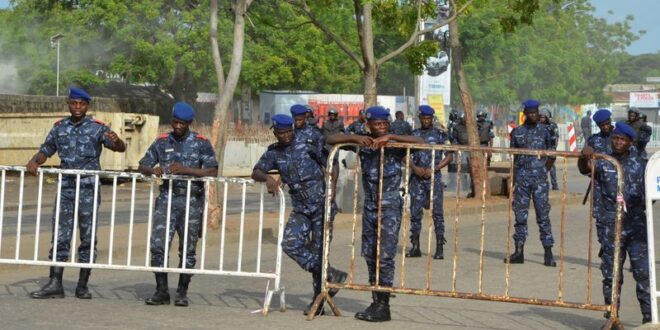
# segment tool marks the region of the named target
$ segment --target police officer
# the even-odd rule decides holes
[[[318,124],[318,119],[314,117],[314,115],[313,108],[309,105],[305,105],[305,107],[307,110],[306,115],[305,113],[306,119],[306,121],[308,125],[314,128],[319,129]]]
[[[465,121],[465,113],[463,112],[458,113],[456,118],[456,122],[453,126],[451,140],[451,144],[464,145],[469,145],[468,138],[468,134],[467,127]],[[470,161],[469,163],[470,153],[468,152],[461,152],[461,173],[457,173],[457,175],[462,175],[464,174],[468,176],[470,180],[470,191],[467,195],[467,198],[471,198],[474,197],[474,184],[471,176],[470,169]],[[454,160],[456,171],[458,171],[458,156]]]
[[[410,186],[411,238],[412,248],[406,253],[406,257],[421,257],[420,244],[419,240],[422,224],[423,208],[427,208],[430,203],[431,175],[433,170],[433,218],[436,240],[436,250],[433,259],[444,259],[443,246],[445,242],[444,235],[443,183],[440,170],[452,161],[452,154],[448,152],[447,157],[443,158],[443,151],[435,151],[435,163],[431,165],[432,154],[430,150],[417,150],[412,154],[410,182]],[[419,110],[419,117],[421,128],[416,129],[412,132],[412,136],[423,138],[425,143],[433,145],[443,144],[449,141],[448,135],[433,126],[434,109],[427,105],[420,105]]]
[[[493,132],[493,122],[487,119],[487,112],[483,109],[478,111],[477,116],[477,125],[480,142],[480,146],[492,147],[492,142],[495,136]],[[491,155],[492,154],[488,153],[487,158],[487,166],[490,166],[491,159]]]
[[[582,119],[580,123],[582,133],[585,143],[591,135],[592,129],[591,127],[592,123],[591,114],[591,110],[587,111],[585,116]]]
[[[343,122],[342,120],[338,118],[338,112],[335,108],[330,108],[328,112],[328,119],[324,121],[322,131],[324,139],[328,140],[327,139],[330,135],[341,134],[345,133]]]
[[[385,149],[383,163],[383,176],[382,187],[379,187],[381,154],[380,148],[386,146],[389,141],[405,143],[425,143],[422,138],[410,136],[403,136],[388,134],[390,128],[389,111],[379,105],[367,109],[366,114],[369,135],[334,135],[328,138],[327,143],[332,145],[343,143],[354,143],[363,146],[359,153],[365,198],[363,205],[362,232],[362,254],[366,261],[369,275],[369,281],[372,285],[376,285],[376,245],[380,243],[380,266],[379,285],[389,287],[393,285],[395,265],[394,260],[396,253],[401,221],[403,200],[400,194],[401,174],[401,165],[406,153],[404,149]],[[372,292],[372,303],[366,310],[356,313],[355,318],[362,320],[376,322],[389,321],[391,318],[389,304],[390,292]],[[378,243],[378,215],[379,203],[381,208],[382,215],[380,239]],[[382,200],[379,201],[379,189],[382,189]]]
[[[365,135],[366,133],[366,122],[365,111],[360,109],[359,114],[359,118],[348,126],[347,131],[348,134],[352,134]]]
[[[26,165],[28,174],[36,175],[40,165],[57,152],[61,162],[60,169],[100,170],[99,160],[103,147],[118,152],[124,152],[127,146],[111,129],[102,122],[86,116],[91,98],[83,89],[72,87],[69,91],[67,104],[71,115],[56,122],[38,151]],[[90,261],[90,250],[93,235],[95,244],[97,242],[96,233],[92,233],[94,208],[100,205],[100,191],[97,197],[97,205],[94,205],[94,194],[95,180],[93,176],[81,176],[79,184],[78,199],[76,201],[76,175],[64,175],[61,182],[59,213],[58,237],[51,240],[52,246],[49,253],[49,258],[61,262],[68,261],[71,242],[76,205],[78,209],[78,221],[81,242],[78,248],[78,263],[86,263]],[[38,299],[47,298],[64,298],[62,283],[63,267],[54,266],[50,268],[49,282],[39,290],[31,293],[30,297]],[[87,286],[91,271],[90,268],[81,268],[75,296],[82,299],[92,299]],[[57,204],[55,205],[52,219],[54,229],[55,223]],[[96,260],[96,244],[93,259]]]
[[[395,121],[391,124],[390,131],[392,133],[396,135],[411,135],[412,133],[412,128],[410,124],[406,121],[405,120],[404,113],[401,111],[396,111],[395,116]]]
[[[306,106],[298,104],[295,104],[289,108],[294,121],[294,135],[297,141],[303,142],[309,139],[314,140],[315,145],[322,148],[324,145],[324,139],[323,135],[319,129],[315,126],[310,125],[307,121],[307,116],[308,111]]]
[[[626,124],[633,128],[636,134],[636,137],[634,141],[635,150],[640,153],[643,158],[647,159],[645,148],[649,141],[652,134],[652,130],[650,126],[648,126],[642,118],[643,115],[639,109],[635,107],[631,107],[628,111],[628,121],[626,121]]]
[[[552,137],[556,141],[558,141],[559,135],[558,125],[551,120],[552,116],[550,110],[547,108],[542,108],[539,114],[539,120],[540,124],[546,125],[546,127],[549,131]],[[549,171],[550,176],[551,180],[552,190],[559,190],[557,181],[556,168],[554,162]]]
[[[611,119],[611,112],[607,109],[600,109],[594,113],[593,118],[594,122],[599,126],[599,133],[595,133],[587,140],[587,147],[583,148],[583,154],[589,147],[592,151],[588,153],[595,153],[612,154],[612,142],[611,144],[613,127]],[[599,243],[603,243],[604,223],[600,212],[602,200],[601,196],[602,196],[600,184],[596,181],[594,184],[594,191],[592,195],[593,201],[592,205],[593,209],[593,214],[597,231],[597,238]],[[599,257],[602,256],[602,248],[599,253]]]
[[[620,263],[622,267],[626,258],[626,253],[630,257],[633,276],[636,282],[636,292],[643,318],[641,322],[646,323],[651,321],[651,308],[650,301],[648,251],[645,206],[645,183],[644,178],[646,162],[638,153],[631,151],[635,138],[635,130],[625,123],[617,123],[612,135],[610,155],[617,159],[622,166],[625,184],[623,195],[625,206],[622,222]],[[613,274],[615,222],[617,201],[617,172],[614,164],[603,160],[596,160],[594,166],[594,174],[595,184],[601,187],[598,191],[600,202],[599,215],[604,226],[604,231],[601,243],[603,251],[601,258],[601,270],[603,277],[603,292],[605,304],[611,304]],[[578,166],[581,173],[590,175],[592,158],[594,148],[587,147],[582,150],[582,156],[578,161]],[[623,282],[623,273],[620,268],[619,279],[621,285]],[[604,316],[610,318],[609,311]]]
[[[640,121],[642,124],[639,130],[639,136],[637,144],[638,151],[642,153],[642,157],[648,160],[648,156],[646,150],[646,146],[650,141],[652,134],[652,129],[647,123],[647,114],[640,114]]]
[[[179,268],[185,262],[185,268],[194,269],[196,262],[196,243],[201,234],[205,195],[203,182],[192,182],[190,189],[190,200],[187,200],[188,184],[187,180],[166,180],[160,187],[160,193],[156,200],[150,247],[152,267],[167,267],[169,263],[164,257],[165,250],[170,248],[175,230],[179,238]],[[218,176],[218,165],[213,147],[206,137],[189,129],[195,115],[193,107],[184,102],[176,102],[172,111],[171,132],[162,134],[154,141],[140,161],[138,171],[145,175],[182,175],[195,177]],[[168,305],[170,301],[167,272],[156,272],[156,293],[145,301],[147,305]],[[187,291],[192,275],[180,273],[174,305],[188,307]],[[185,235],[186,221],[186,211],[188,211],[188,236]],[[172,183],[171,204],[168,205],[170,185]],[[185,261],[183,255],[184,242],[187,238]],[[170,227],[166,228],[168,212],[170,216]],[[166,246],[166,238],[170,245]]]
[[[545,251],[544,258],[544,265],[554,267],[556,263],[551,250],[554,242],[551,230],[551,225],[549,215],[550,209],[548,191],[547,173],[554,163],[555,158],[546,156],[539,157],[534,155],[516,155],[514,159],[515,173],[514,181],[515,185],[514,192],[513,208],[515,213],[515,232],[513,236],[515,243],[515,252],[505,259],[504,262],[517,263],[524,263],[524,245],[528,234],[527,223],[530,199],[534,199],[534,206],[540,233],[540,239]],[[539,123],[539,109],[540,101],[530,99],[523,102],[525,121],[524,125],[515,128],[511,134],[511,148],[535,149],[540,150],[556,150],[556,141],[545,126]]]
[[[283,251],[297,263],[303,269],[312,273],[314,297],[303,313],[307,315],[314,300],[321,290],[322,281],[322,255],[324,228],[325,188],[323,169],[326,163],[326,157],[315,144],[319,140],[296,140],[293,128],[293,119],[287,115],[279,114],[272,117],[273,123],[273,132],[278,142],[269,146],[254,167],[252,177],[255,181],[266,182],[268,191],[274,195],[278,192],[282,182],[288,185],[293,208],[285,228],[282,244]],[[328,281],[336,283],[344,282],[347,276],[345,272],[329,267],[328,272]],[[277,170],[281,176],[276,179],[267,173],[272,170]],[[318,310],[317,315],[323,314],[323,307]],[[311,235],[310,245],[306,242]],[[336,290],[329,293],[335,294]]]

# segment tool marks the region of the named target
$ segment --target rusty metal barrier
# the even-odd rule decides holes
[[[507,236],[505,249],[506,261],[503,268],[505,280],[503,293],[486,293],[483,287],[486,220],[486,191],[487,177],[482,181],[480,233],[478,288],[475,292],[459,291],[457,287],[458,277],[459,228],[462,203],[460,197],[460,174],[457,178],[455,212],[453,231],[452,285],[450,290],[434,289],[431,285],[432,264],[431,251],[431,236],[433,232],[433,220],[428,221],[429,238],[427,247],[426,280],[424,287],[412,287],[406,284],[406,256],[407,224],[410,220],[408,197],[404,198],[402,222],[402,251],[400,276],[401,284],[388,287],[379,285],[382,218],[382,193],[384,148],[381,148],[378,202],[378,236],[376,252],[376,284],[360,284],[355,278],[355,251],[357,220],[357,202],[358,180],[361,170],[360,165],[355,173],[355,178],[352,232],[348,279],[346,283],[332,283],[327,281],[330,251],[330,213],[331,197],[326,198],[325,231],[324,240],[323,286],[321,294],[317,296],[306,319],[311,320],[316,316],[316,311],[325,300],[335,315],[339,316],[340,312],[332,298],[328,293],[328,289],[349,289],[363,291],[373,291],[505,302],[581,309],[610,312],[610,316],[603,329],[623,328],[618,316],[620,257],[620,238],[622,225],[623,199],[623,171],[621,165],[613,158],[607,155],[595,154],[593,159],[600,159],[614,163],[618,173],[617,192],[617,210],[615,224],[613,275],[611,305],[597,304],[591,300],[592,277],[593,207],[593,199],[590,198],[586,282],[586,298],[582,301],[565,301],[564,296],[565,273],[564,268],[566,241],[565,237],[566,225],[566,198],[568,158],[577,159],[581,153],[542,150],[441,145],[389,143],[386,148],[406,149],[405,165],[404,197],[409,196],[410,158],[411,150],[434,150],[457,153],[458,174],[461,172],[461,154],[465,152],[484,152],[484,169],[487,169],[485,153],[503,153],[511,155],[555,156],[562,161],[562,179],[560,232],[559,240],[558,285],[556,299],[545,299],[530,297],[519,297],[510,295],[511,282],[509,257],[511,252],[512,217],[514,165],[512,160],[508,175],[508,217]],[[353,144],[339,144],[333,148],[328,159],[332,159],[341,147],[354,148],[359,155],[361,146]],[[332,196],[331,176],[333,164],[328,162],[326,174],[327,188],[327,196]],[[433,201],[435,173],[431,170],[430,200]],[[429,202],[428,218],[432,217],[434,202]],[[431,164],[435,164],[435,152],[432,152]],[[593,191],[593,177],[590,182]],[[427,215],[421,220],[426,221]]]

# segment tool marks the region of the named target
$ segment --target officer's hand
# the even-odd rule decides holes
[[[110,132],[105,133],[105,136],[114,144],[118,143],[120,140],[120,139],[117,134],[113,131],[108,131]]]
[[[356,144],[357,143],[366,147],[371,147],[373,142],[373,140],[371,137],[367,136],[359,135],[355,135]]]
[[[162,167],[156,167],[152,169],[152,174],[158,177],[160,177],[164,174],[163,169]]]
[[[182,165],[183,164],[177,163],[173,163],[169,166],[170,172],[171,174],[178,175],[185,175],[186,173],[187,168]]]
[[[26,168],[27,172],[32,175],[36,176],[37,174],[38,169],[40,165],[35,161],[33,160],[31,160],[27,163]]]
[[[278,193],[280,185],[281,185],[281,180],[280,178],[276,179],[269,175],[266,180],[267,189],[269,193],[270,193],[274,196]]]
[[[384,135],[373,140],[371,147],[373,149],[377,149],[384,146],[389,142],[390,138],[390,136],[388,135]]]
[[[581,153],[582,157],[589,158],[591,158],[593,155],[595,153],[593,148],[589,146],[585,146],[581,151]]]

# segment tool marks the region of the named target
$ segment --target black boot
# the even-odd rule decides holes
[[[170,298],[168,286],[168,278],[167,280],[168,274],[166,273],[155,273],[156,283],[156,291],[152,297],[146,299],[145,303],[148,305],[170,305]]]
[[[443,246],[446,242],[444,238],[441,238],[437,240],[436,246],[436,250],[434,255],[433,258],[437,260],[442,260],[444,259]]]
[[[406,253],[406,257],[421,257],[421,253],[419,239],[419,235],[413,235],[415,236],[411,236],[411,240],[412,246],[410,250]]]
[[[87,284],[91,273],[91,269],[87,268],[81,268],[80,270],[78,283],[75,292],[75,296],[80,299],[91,299],[92,296],[88,289]]]
[[[187,296],[187,292],[190,281],[192,275],[188,274],[180,274],[179,279],[174,305],[176,306],[187,307],[189,303]]]
[[[652,321],[652,317],[651,314],[645,314],[647,313],[643,314],[642,324],[644,324],[648,323]]]
[[[378,302],[378,293],[374,291],[372,291],[372,303],[365,310],[361,312],[357,312],[355,315],[355,318],[361,320],[366,320],[368,316],[372,314]]]
[[[60,298],[65,298],[64,290],[62,285],[63,267],[50,267],[50,279],[48,283],[38,291],[31,292],[30,296],[35,299]]]
[[[329,267],[327,273],[327,278],[328,282],[335,283],[343,283],[345,282],[348,275],[346,272],[336,269],[332,267]],[[339,289],[335,288],[332,288],[328,290],[330,296],[333,297],[338,293]]]
[[[390,292],[378,292],[374,294],[376,295],[375,300],[364,312],[360,312],[355,315],[355,317],[361,320],[372,322],[382,322],[391,320],[391,315],[389,305]]]
[[[552,267],[556,267],[556,263],[553,256],[552,250],[552,246],[546,246],[548,247],[544,247],[545,251],[544,258],[544,265],[547,266]]]
[[[524,242],[516,242],[515,245],[515,252],[509,256],[509,262],[512,264],[523,264],[524,262]],[[504,261],[506,264],[507,260],[505,257]]]

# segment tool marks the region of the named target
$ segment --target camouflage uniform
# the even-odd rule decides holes
[[[636,291],[642,314],[647,315],[651,313],[650,301],[648,252],[646,224],[644,175],[646,162],[638,153],[632,152],[626,156],[620,156],[610,153],[621,163],[624,173],[624,199],[627,211],[623,216],[623,226],[621,236],[621,242],[620,265],[623,266],[627,253],[630,257],[633,276],[637,283]],[[603,277],[603,293],[606,304],[611,304],[614,252],[614,225],[616,213],[616,204],[617,174],[616,169],[612,163],[602,160],[597,160],[595,167],[595,180],[602,187],[599,191],[601,203],[599,212],[604,226],[603,240],[601,243],[603,250],[601,269]],[[623,284],[623,272],[619,272],[620,284]]]
[[[380,285],[387,286],[392,286],[394,277],[396,251],[397,247],[402,214],[402,198],[400,194],[400,187],[402,171],[401,163],[405,155],[405,149],[386,149],[384,155],[381,212],[382,212],[380,258]],[[376,256],[378,232],[378,208],[380,164],[380,149],[375,150],[364,148],[359,153],[361,164],[363,185],[365,196],[362,222],[362,255],[365,259],[368,267],[370,283],[376,283]]]
[[[175,230],[180,240],[178,252],[180,268],[182,264],[183,250],[183,243],[185,235],[186,206],[188,210],[188,220],[187,253],[185,262],[186,268],[194,268],[196,263],[196,243],[201,234],[205,195],[203,182],[192,182],[190,190],[190,202],[186,205],[188,181],[184,180],[173,180],[170,213],[170,226],[166,231],[170,179],[166,180],[160,187],[160,193],[156,200],[150,247],[151,251],[151,266],[156,267],[168,266],[168,262],[164,258],[165,244],[167,231],[169,245],[166,249],[170,249]],[[173,163],[180,163],[183,167],[196,168],[217,168],[218,164],[212,146],[206,137],[195,132],[189,132],[178,141],[172,133],[162,134],[149,148],[144,156],[140,161],[140,166],[153,167],[158,163],[163,169],[164,173],[169,174],[169,166]]]
[[[366,130],[366,122],[362,122],[359,120],[355,120],[354,122],[349,125],[347,129],[347,133],[350,134],[364,135],[367,133]]]
[[[290,257],[303,269],[312,273],[315,295],[320,292],[321,280],[322,254],[324,227],[325,186],[323,168],[326,163],[326,156],[316,144],[318,140],[308,140],[304,142],[297,142],[297,137],[295,142],[289,145],[272,144],[255,165],[253,170],[260,170],[266,173],[272,170],[279,170],[282,182],[288,185],[293,207],[285,228],[282,244],[283,251]],[[307,241],[311,235],[311,240]]]
[[[534,198],[534,206],[539,227],[540,239],[544,247],[552,247],[554,242],[551,230],[551,224],[549,216],[550,208],[549,201],[546,162],[549,157],[539,157],[532,155],[515,155],[514,160],[515,170],[513,207],[515,214],[515,232],[513,236],[516,243],[525,243],[528,233],[527,222],[530,199]],[[552,136],[544,124],[529,125],[525,124],[514,129],[511,134],[511,148],[518,148],[544,150],[555,150],[557,141]]]
[[[593,202],[592,206],[593,214],[597,231],[597,238],[599,243],[603,243],[604,225],[600,212],[602,200],[601,195],[601,183],[595,180],[592,194]],[[612,134],[611,132],[607,134],[600,132],[590,136],[586,144],[591,147],[596,153],[611,154],[612,152],[611,144]]]
[[[56,122],[41,147],[39,151],[49,157],[57,152],[61,160],[60,169],[100,170],[100,164],[99,160],[103,146],[109,148],[113,146],[113,142],[104,135],[111,130],[103,123],[88,117],[83,118],[79,123],[73,123],[69,117]],[[69,257],[76,202],[76,175],[63,175],[60,195],[59,220],[56,261],[67,261]],[[94,192],[95,180],[94,176],[81,176],[78,204],[78,221],[81,242],[78,251],[78,262],[89,262],[91,245],[94,204]],[[57,197],[56,198],[52,220],[54,232]],[[94,240],[95,244],[94,259],[96,259],[96,233],[94,233]],[[100,189],[96,206],[97,210],[100,203]],[[54,249],[50,249],[49,258],[52,259]]]
[[[399,135],[411,135],[412,133],[412,128],[410,124],[404,120],[395,120],[390,126],[390,131],[392,134]]]
[[[419,236],[421,231],[423,208],[428,207],[429,203],[431,183],[431,179],[425,179],[412,173],[410,177],[410,192],[411,203],[410,207],[411,217],[411,237]],[[433,195],[433,219],[437,243],[444,242],[444,221],[443,198],[443,191],[444,185],[442,181],[441,171],[437,170],[434,175]],[[448,136],[436,128],[424,129],[420,128],[413,131],[411,135],[423,138],[426,143],[433,145],[443,144],[448,140]],[[431,168],[431,162],[432,154],[430,150],[417,150],[412,156],[412,162],[417,166],[424,168]],[[443,157],[443,151],[435,151],[435,166],[439,165]]]

